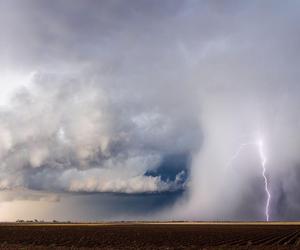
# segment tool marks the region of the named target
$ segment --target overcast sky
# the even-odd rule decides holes
[[[298,1],[221,1],[169,0],[137,1],[112,0],[94,1],[76,0],[52,1],[40,0],[0,0],[0,221],[21,219],[98,220],[162,219],[183,220],[266,220],[267,193],[263,175],[262,156],[266,158],[265,175],[271,197],[269,211],[271,220],[295,220],[300,218],[300,88],[300,5]]]

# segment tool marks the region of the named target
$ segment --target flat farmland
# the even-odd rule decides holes
[[[300,249],[300,224],[296,223],[111,223],[89,224],[24,224],[2,223],[0,226],[0,248],[3,249],[105,249]]]

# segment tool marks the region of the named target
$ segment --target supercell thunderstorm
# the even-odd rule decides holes
[[[159,1],[71,1],[18,1],[0,0],[0,220],[32,219],[119,220],[136,219],[187,220],[299,220],[300,216],[300,132],[300,83],[299,3],[280,1],[241,1],[237,3],[216,1],[173,0]],[[246,138],[237,137],[246,134]]]

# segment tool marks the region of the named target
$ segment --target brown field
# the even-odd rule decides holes
[[[300,224],[296,223],[190,223],[119,223],[85,224],[17,224],[2,223],[0,226],[0,249],[39,249],[96,249],[300,249]]]

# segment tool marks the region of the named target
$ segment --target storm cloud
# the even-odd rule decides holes
[[[186,1],[11,1],[1,0],[0,5],[0,85],[1,89],[0,130],[0,188],[5,202],[23,199],[18,190],[26,190],[26,202],[32,191],[33,202],[37,200],[36,192],[45,197],[62,196],[52,204],[61,203],[68,207],[66,200],[77,200],[78,206],[98,206],[102,200],[109,203],[110,195],[116,200],[127,200],[131,205],[119,210],[107,209],[89,217],[80,212],[78,217],[87,218],[136,218],[128,213],[128,208],[140,207],[143,218],[213,220],[263,220],[266,197],[257,145],[246,146],[233,162],[232,158],[242,144],[262,140],[267,158],[267,175],[272,195],[270,210],[272,219],[295,219],[300,213],[300,201],[297,195],[300,157],[299,77],[299,4],[295,1],[250,2]],[[158,197],[162,207],[149,210],[137,205],[135,196],[148,201]],[[169,195],[176,198],[164,203]],[[59,218],[65,218],[63,210]]]

